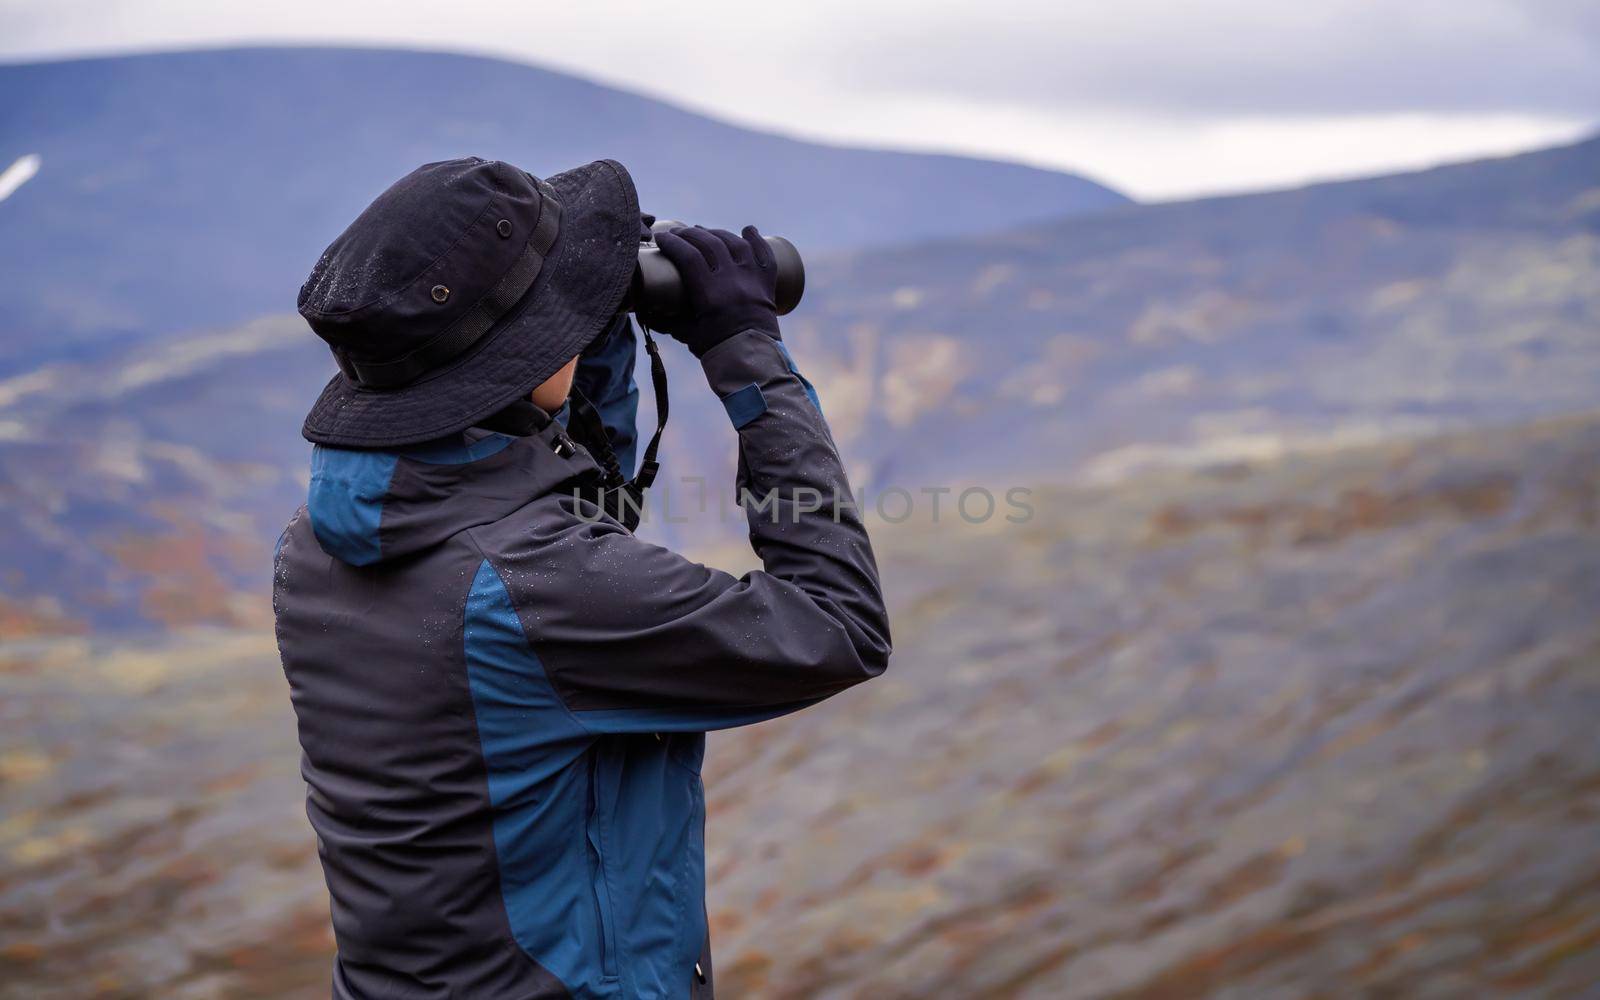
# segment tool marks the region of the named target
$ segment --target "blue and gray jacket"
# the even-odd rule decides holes
[[[738,429],[741,482],[758,498],[778,490],[776,503],[747,507],[751,543],[766,569],[737,578],[640,540],[573,492],[597,471],[586,451],[570,451],[557,421],[521,438],[477,429],[399,452],[314,449],[309,499],[284,532],[276,559],[274,598],[278,642],[298,721],[309,812],[329,888],[337,947],[332,993],[339,998],[680,998],[712,995],[704,889],[702,754],[707,730],[751,724],[798,710],[883,671],[891,650],[888,624],[868,535],[852,508],[841,462],[815,399],[779,341],[751,330],[707,351],[702,367]],[[631,450],[632,378],[611,378],[596,399],[626,456]]]

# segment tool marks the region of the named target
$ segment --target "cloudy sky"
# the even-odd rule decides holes
[[[663,98],[740,123],[823,140],[974,153],[1083,171],[1143,198],[1169,198],[1371,173],[1561,142],[1600,128],[1600,3],[1588,0],[1212,0],[1185,3],[1174,0],[987,0],[958,4],[926,0],[811,0],[787,4],[587,1],[581,4],[400,0],[285,0],[245,5],[203,0],[0,0],[0,59],[23,60],[67,55],[246,42],[389,44],[481,52],[535,62]]]

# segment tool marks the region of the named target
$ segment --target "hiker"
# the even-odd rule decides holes
[[[739,485],[768,504],[745,503],[752,547],[766,568],[737,578],[635,537],[617,497],[637,499],[634,364],[637,334],[623,305],[650,217],[641,217],[632,179],[619,163],[602,160],[540,180],[506,163],[467,158],[424,165],[392,185],[326,249],[299,293],[298,308],[340,367],[303,423],[313,448],[308,500],[286,527],[275,554],[275,630],[298,724],[309,815],[328,885],[337,950],[331,991],[338,998],[712,997],[712,974],[704,894],[704,733],[790,714],[885,670],[890,632],[869,539],[849,499],[849,485],[819,405],[779,336],[771,252],[758,233],[679,227],[655,239],[682,278],[685,307],[672,317],[640,316],[694,353],[739,433]]]

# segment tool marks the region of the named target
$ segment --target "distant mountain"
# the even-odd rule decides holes
[[[992,236],[817,258],[805,304],[784,322],[785,338],[813,381],[859,486],[1028,485],[1087,479],[1114,480],[1147,463],[1206,465],[1269,457],[1292,447],[1336,444],[1465,425],[1513,421],[1594,406],[1600,381],[1600,140],[1574,146],[1411,174],[1244,197],[1128,208]],[[0,581],[0,625],[15,632],[239,621],[238,594],[261,594],[270,541],[304,495],[308,452],[297,426],[332,364],[295,315],[278,315],[208,335],[177,337],[89,361],[43,365],[0,382],[0,542],[8,572]],[[672,349],[674,403],[662,482],[690,474],[730,482],[734,434],[686,353]],[[657,517],[648,533],[706,545],[739,540],[739,523],[670,525]]]
[[[0,374],[40,359],[80,356],[96,341],[239,323],[265,313],[292,311],[295,292],[322,248],[386,185],[421,162],[467,154],[506,159],[541,175],[603,157],[619,159],[634,173],[647,212],[734,227],[750,222],[793,238],[805,252],[966,234],[1125,203],[1124,196],[1082,177],[983,160],[832,147],[734,127],[651,99],[538,68],[485,58],[391,50],[268,48],[174,53],[0,67],[0,170],[29,155],[39,172],[0,205],[0,270],[10,286],[0,350]]]
[[[887,254],[843,254],[814,269],[806,304],[785,327],[815,374],[829,384],[834,427],[874,477],[1003,475],[1033,466],[1043,474],[1112,476],[1152,459],[1206,462],[1275,450],[1296,439],[1382,436],[1480,421],[1506,421],[1589,406],[1600,397],[1600,138],[1575,145],[1411,173],[1251,195],[1117,209],[982,237],[928,242]]]

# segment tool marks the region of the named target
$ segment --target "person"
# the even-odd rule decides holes
[[[379,196],[323,254],[299,294],[299,311],[331,349],[339,369],[307,416],[302,433],[313,445],[308,500],[287,525],[275,554],[275,631],[298,725],[308,809],[327,883],[336,948],[331,991],[339,998],[711,997],[713,980],[704,892],[704,733],[791,714],[884,671],[892,646],[875,560],[820,405],[783,344],[773,302],[775,268],[760,234],[678,227],[657,241],[683,277],[686,307],[677,318],[643,317],[688,347],[737,428],[739,473],[752,545],[765,568],[737,578],[635,537],[596,496],[611,478],[559,417],[590,393],[617,464],[634,466],[633,327],[623,309],[643,226],[632,179],[619,163],[602,160],[540,180],[506,163],[469,158],[422,165]]]

